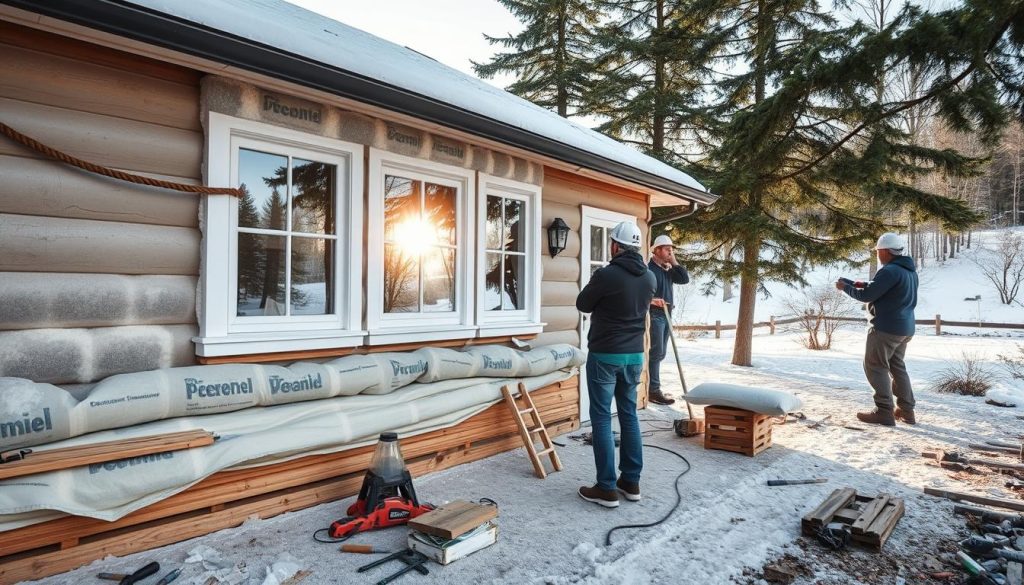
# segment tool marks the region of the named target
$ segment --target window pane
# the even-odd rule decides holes
[[[292,237],[291,278],[291,315],[321,315],[333,313],[333,283],[334,241],[316,238]]]
[[[455,266],[456,254],[454,249],[435,247],[423,255],[423,285],[424,289],[423,302],[423,312],[451,312],[455,310]]]
[[[335,234],[335,220],[334,195],[336,187],[336,166],[302,159],[293,159],[292,180],[292,230],[310,233]]]
[[[421,182],[401,177],[385,175],[385,241],[393,242],[400,239],[405,238],[414,244],[417,237],[417,232],[422,232],[420,209],[420,202]]]
[[[424,222],[433,228],[435,240],[438,244],[456,246],[456,198],[457,192],[454,187],[445,186],[428,183],[426,185],[424,208]]]
[[[390,313],[419,312],[419,266],[418,255],[406,253],[400,246],[386,243],[384,259],[384,313]]]
[[[511,199],[505,199],[505,236],[504,249],[508,251],[514,251],[521,252],[525,250],[525,222],[523,216],[525,206],[522,201]]]
[[[604,260],[605,238],[605,232],[604,228],[596,226],[591,226],[590,231],[591,238],[590,243],[590,260],[595,261]]]
[[[484,304],[485,310],[501,310],[502,306],[501,296],[500,292],[501,288],[501,259],[503,255],[499,253],[486,253],[485,278],[485,295]]]
[[[243,192],[239,200],[239,226],[273,229],[285,229],[287,197],[287,178],[288,158],[283,156],[245,149],[239,149],[239,185]]]
[[[486,249],[497,250],[501,248],[502,228],[502,205],[503,199],[499,197],[487,196],[486,219]]]
[[[282,237],[243,233],[239,233],[238,288],[238,297],[237,316],[286,315],[285,297],[285,260],[286,238]]]
[[[525,255],[506,255],[505,260],[504,293],[502,296],[502,310],[515,310],[525,308],[524,301],[524,291],[520,288],[525,282]]]

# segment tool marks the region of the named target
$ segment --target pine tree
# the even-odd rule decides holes
[[[693,51],[695,35],[700,34],[690,16],[690,2],[683,0],[605,0],[599,3],[613,17],[612,21],[599,28],[595,37],[601,53],[596,62],[602,75],[586,97],[589,104],[587,109],[607,120],[596,129],[623,142],[633,144],[645,153],[668,162],[680,162],[680,138],[684,133],[704,74],[693,66],[697,58]]]
[[[740,276],[740,302],[733,364],[750,365],[755,298],[763,279],[802,284],[801,262],[824,263],[850,259],[884,228],[877,213],[866,213],[858,195],[869,185],[879,212],[907,209],[942,220],[949,228],[965,227],[978,219],[964,203],[924,192],[895,179],[924,167],[956,173],[969,172],[972,161],[952,151],[933,151],[909,143],[893,118],[920,103],[935,102],[937,113],[957,130],[977,130],[992,140],[1006,119],[1006,110],[997,101],[1001,94],[1020,112],[1022,75],[1020,43],[1024,36],[1024,10],[1018,2],[973,3],[933,15],[908,5],[886,29],[873,32],[859,22],[844,27],[812,0],[736,0],[697,7],[693,14],[715,23],[720,34],[707,36],[702,50],[713,56],[707,68],[724,72],[729,64],[737,74],[722,78],[716,92],[707,95],[708,105],[697,118],[697,138],[712,148],[697,166],[698,174],[721,200],[676,226],[710,244],[699,262],[722,277]],[[899,63],[926,69],[929,85],[920,96],[892,102],[877,99],[878,72]],[[738,243],[739,257],[721,261],[720,247]]]
[[[565,117],[582,109],[583,101],[581,97],[591,83],[593,67],[590,35],[599,18],[599,11],[588,0],[497,0],[527,25],[517,36],[498,37],[484,36],[493,45],[500,45],[511,50],[496,55],[487,63],[473,63],[476,73],[485,78],[491,78],[500,73],[514,73],[518,79],[506,88],[510,92],[550,109]]]

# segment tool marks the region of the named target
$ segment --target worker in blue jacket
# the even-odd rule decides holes
[[[909,424],[915,424],[915,401],[904,358],[908,344],[915,332],[915,309],[917,302],[918,277],[914,260],[909,256],[903,254],[904,242],[896,233],[885,233],[878,239],[875,249],[881,267],[870,282],[856,282],[841,277],[835,284],[836,288],[857,300],[868,304],[870,316],[864,361],[864,370],[868,381],[874,391],[875,410],[858,414],[856,418],[866,423],[895,426],[897,419]],[[895,394],[895,409],[892,401]]]
[[[649,356],[649,399],[653,404],[670,405],[676,401],[661,391],[660,372],[660,365],[665,356],[672,324],[670,318],[674,304],[673,286],[677,284],[688,284],[689,276],[685,267],[679,264],[674,252],[674,245],[669,235],[660,235],[654,241],[652,247],[652,256],[648,264],[649,269],[656,277],[656,291],[650,307],[651,338]]]

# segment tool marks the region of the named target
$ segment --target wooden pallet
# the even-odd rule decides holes
[[[770,416],[732,407],[710,405],[704,409],[705,425],[704,448],[724,450],[743,454],[752,457],[772,446],[772,420]]]
[[[34,580],[73,569],[108,555],[123,556],[237,526],[252,516],[266,518],[357,494],[374,449],[372,445],[335,453],[315,455],[255,468],[219,472],[175,495],[112,522],[72,516],[0,533],[0,585],[9,585],[25,580]],[[419,476],[515,449],[523,445],[516,424],[506,405],[500,402],[455,426],[401,440],[403,453],[412,475]],[[574,377],[531,392],[532,398],[554,436],[578,429],[579,379]],[[334,517],[324,519],[326,526]]]
[[[853,488],[835,489],[826,500],[814,510],[803,517],[801,523],[802,533],[807,536],[815,536],[826,525],[832,522],[838,522],[849,526],[852,541],[878,551],[889,537],[905,511],[903,499],[883,494],[874,497],[858,495]]]

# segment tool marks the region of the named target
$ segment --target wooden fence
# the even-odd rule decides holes
[[[919,319],[914,322],[918,325],[934,325],[936,335],[941,335],[943,325],[954,327],[967,327],[1005,329],[1019,329],[1024,330],[1024,323],[1003,323],[976,321],[943,321],[940,314],[936,314],[934,319]],[[721,338],[721,331],[736,330],[736,324],[723,324],[719,319],[713,324],[672,325],[675,331],[715,331],[715,338]],[[777,326],[795,323],[801,321],[805,317],[799,316],[780,318],[771,315],[768,321],[754,322],[753,328],[768,327],[770,335],[774,335]],[[866,319],[862,317],[829,317],[828,320],[848,322],[857,322],[866,323]]]

